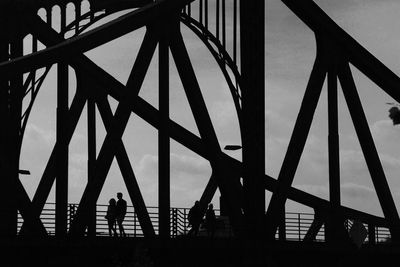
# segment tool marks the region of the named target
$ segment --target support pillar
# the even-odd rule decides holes
[[[88,133],[88,184],[92,182],[95,178],[95,173],[96,151],[96,109],[95,102],[93,98],[89,98],[87,102],[87,115],[88,117],[87,121]],[[88,221],[88,236],[96,236],[96,205],[89,210],[90,215]]]
[[[23,75],[17,72],[10,81],[10,97],[11,101],[10,106],[10,119],[8,127],[8,135],[7,139],[9,143],[5,146],[9,147],[8,153],[10,166],[7,181],[5,181],[6,187],[9,191],[5,194],[9,196],[7,201],[2,203],[7,203],[8,208],[6,216],[8,223],[6,232],[11,236],[15,236],[17,232],[17,192],[16,188],[19,177],[19,164],[21,145],[21,137],[20,133],[21,127],[21,119],[23,92]],[[16,36],[15,35],[10,47],[11,54],[11,58],[16,58],[23,55],[23,43],[22,36]]]
[[[265,84],[265,69],[264,65],[265,51],[264,33],[265,23],[264,19],[265,13],[264,1],[250,1],[242,0],[240,3],[240,16],[241,68],[242,82],[241,86],[242,92],[242,112],[243,124],[241,130],[242,138],[244,173],[243,178],[245,226],[251,235],[256,236],[260,234],[262,227],[262,223],[265,213],[265,190],[263,186],[263,179],[265,172],[265,94],[264,90]]]
[[[328,136],[328,144],[329,166],[329,197],[332,209],[327,218],[326,226],[326,238],[328,242],[340,242],[344,240],[338,240],[341,236],[340,234],[343,230],[343,218],[338,212],[341,204],[340,189],[340,171],[339,144],[338,121],[338,106],[337,83],[337,65],[334,59],[340,55],[335,56],[331,56],[330,64],[328,68]],[[325,53],[328,53],[327,57],[336,50],[333,48],[325,49]],[[324,45],[329,46],[329,41],[325,41]]]
[[[170,237],[170,144],[168,128],[169,116],[169,52],[167,31],[160,33],[159,52],[159,111],[160,127],[158,137],[159,170],[159,236],[166,238]]]
[[[341,205],[340,186],[340,179],[339,144],[338,121],[338,107],[337,84],[337,73],[335,65],[330,65],[328,72],[328,135],[329,167],[329,193],[330,201],[333,205],[338,207]]]
[[[63,237],[67,234],[68,202],[68,165],[69,143],[66,139],[65,134],[68,128],[68,119],[67,115],[69,107],[68,98],[68,86],[69,74],[68,65],[62,61],[57,66],[57,126],[56,140],[60,145],[57,155],[57,163],[56,190],[55,194],[56,202],[56,218],[55,231],[57,237]],[[66,8],[63,4],[61,7],[61,15],[60,19],[61,31],[66,27]]]
[[[56,202],[56,216],[55,231],[57,237],[62,237],[66,235],[67,231],[68,203],[68,165],[69,143],[65,134],[68,128],[68,119],[67,115],[68,111],[68,65],[64,62],[59,62],[57,66],[57,124],[56,142],[59,143],[59,147],[56,161],[57,170],[56,181],[56,190],[55,194]],[[65,25],[65,13],[61,18],[61,25]]]
[[[0,78],[0,87],[1,91],[0,96],[0,118],[3,129],[0,142],[1,146],[0,163],[1,178],[0,195],[0,201],[5,204],[0,207],[0,213],[1,217],[0,224],[0,237],[12,237],[16,235],[17,231],[17,183],[19,168],[19,160],[21,139],[20,138],[20,130],[22,99],[23,94],[22,90],[23,86],[23,75],[19,73],[13,73],[12,76]],[[0,41],[0,61],[5,61],[22,56],[23,52],[23,45],[22,36],[19,35],[19,16],[12,18],[6,14],[0,14],[1,28],[3,33],[3,37]]]

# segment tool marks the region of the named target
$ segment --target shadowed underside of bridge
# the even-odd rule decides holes
[[[201,254],[214,253],[207,244],[209,240],[181,238],[170,240],[170,138],[209,161],[212,173],[200,199],[203,212],[217,190],[221,192],[223,206],[233,228],[235,237],[230,240],[220,240],[216,243],[224,252],[220,255],[245,255],[251,251],[255,255],[269,255],[279,261],[292,260],[281,256],[289,251],[306,261],[307,257],[299,254],[322,250],[318,257],[334,256],[336,249],[351,247],[348,234],[344,225],[346,221],[360,222],[368,228],[369,247],[376,242],[376,227],[385,227],[389,229],[393,246],[400,241],[400,220],[364,112],[350,68],[350,63],[394,99],[400,102],[400,79],[339,27],[311,0],[302,1],[282,0],[315,34],[317,53],[294,128],[280,172],[276,180],[265,173],[264,17],[265,1],[211,0],[92,0],[88,1],[49,0],[1,1],[0,8],[0,122],[3,127],[0,133],[0,201],[9,205],[0,205],[0,234],[18,246],[37,240],[48,240],[48,248],[56,249],[58,240],[64,240],[61,249],[65,251],[83,242],[88,250],[94,250],[96,230],[96,204],[114,158],[118,164],[143,233],[159,258],[166,259],[164,255],[174,255],[175,248],[182,249],[181,259],[191,258],[198,244]],[[223,73],[235,107],[239,124],[242,152],[242,162],[232,158],[222,151],[181,31],[182,26],[189,28],[208,49]],[[337,97],[339,80],[384,216],[379,217],[342,206],[340,198],[338,114]],[[31,200],[18,176],[24,173],[20,169],[21,147],[25,129],[41,85],[52,67],[56,68],[57,81],[56,141],[34,196]],[[322,88],[326,78],[328,91],[329,159],[329,201],[291,187],[305,145]],[[159,228],[155,231],[122,138],[132,113],[137,115],[158,131],[158,172]],[[85,52],[139,29],[145,29],[145,34],[127,81],[124,85],[88,58]],[[68,187],[69,145],[81,116],[86,116],[87,123],[88,163],[87,184],[72,222],[68,222]],[[198,136],[171,119],[169,113],[170,56],[172,56],[199,132]],[[284,221],[285,203],[287,198],[314,209],[313,222],[297,245],[283,242],[286,237]],[[150,62],[158,48],[159,105],[157,109],[139,96]],[[47,238],[48,232],[40,216],[55,182],[55,239]],[[96,117],[100,117],[107,135],[97,152]],[[90,26],[111,14],[122,10],[130,10],[126,14],[89,30]],[[71,96],[68,67],[74,70],[77,83],[75,94]],[[323,226],[326,235],[324,244],[313,242]],[[104,250],[110,244],[142,242],[123,240],[104,240]],[[30,53],[25,53],[23,40],[27,35],[31,35]],[[72,22],[67,23],[67,8],[72,4],[74,9]],[[57,18],[59,29],[55,31],[53,6],[59,7]],[[110,96],[118,102],[116,112],[112,111],[109,100]],[[265,189],[273,193],[267,208],[265,202]],[[18,229],[18,211],[23,219],[22,228]],[[366,256],[368,252],[349,250],[358,255]],[[232,29],[232,36],[227,37],[227,28]],[[281,241],[274,241],[277,232]],[[211,16],[216,25],[210,26]],[[81,7],[88,3],[86,11]],[[45,48],[40,50],[39,41]],[[233,43],[227,46],[228,38]],[[178,255],[167,259],[177,259]],[[86,106],[87,114],[82,113]]]
[[[215,267],[270,266],[279,266],[283,267],[298,266],[332,267],[337,266],[396,266],[399,253],[399,249],[389,245],[369,246],[359,250],[350,248],[346,246],[332,246],[321,243],[305,243],[285,241],[261,243],[255,240],[223,239],[218,239],[182,237],[174,239],[162,239],[128,238],[117,240],[105,237],[91,237],[67,239],[60,240],[56,238],[26,238],[2,239],[0,244],[1,252],[2,266],[56,266],[60,267],[83,266],[111,267],[118,266],[135,266],[148,267],[152,266],[191,267],[211,266]]]

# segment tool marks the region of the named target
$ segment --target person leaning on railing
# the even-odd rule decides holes
[[[118,192],[117,195],[118,200],[116,206],[116,218],[118,225],[119,229],[119,233],[121,237],[126,237],[126,234],[124,230],[123,223],[126,214],[127,208],[127,202],[121,197],[123,196],[121,192]]]
[[[113,236],[114,234],[115,238],[117,236],[116,227],[115,222],[116,224],[116,216],[117,208],[116,201],[113,197],[109,200],[109,204],[107,208],[107,212],[105,216],[105,217],[107,220],[108,224],[109,236]]]

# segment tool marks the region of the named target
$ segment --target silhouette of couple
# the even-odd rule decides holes
[[[119,236],[124,237],[126,237],[126,234],[124,230],[123,223],[126,214],[127,208],[127,202],[122,198],[123,194],[119,191],[117,194],[118,201],[117,201],[113,198],[110,199],[105,218],[107,219],[108,225],[109,235],[112,236],[118,236],[117,234],[116,227],[116,223],[118,224],[119,232]]]
[[[196,201],[194,205],[189,211],[188,216],[189,226],[191,226],[191,228],[188,233],[188,235],[192,235],[197,236],[199,229],[200,225],[203,221],[203,216],[201,207],[199,201]],[[216,223],[216,218],[212,203],[210,203],[206,212],[205,221],[204,220],[204,225],[207,231],[208,236],[213,237],[215,233]]]

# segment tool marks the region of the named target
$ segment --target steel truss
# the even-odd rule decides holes
[[[0,212],[5,219],[0,224],[0,235],[15,235],[17,227],[17,209],[25,220],[20,234],[35,235],[48,235],[39,217],[56,180],[56,235],[62,237],[67,235],[82,236],[87,231],[89,235],[95,235],[95,207],[112,162],[115,156],[145,236],[154,237],[155,233],[122,138],[131,114],[136,114],[159,131],[159,236],[169,237],[170,183],[169,171],[170,138],[208,160],[212,168],[212,174],[200,200],[203,209],[210,202],[218,187],[226,204],[229,217],[237,235],[273,239],[278,229],[280,238],[285,238],[282,219],[286,199],[314,208],[316,216],[304,240],[313,240],[324,224],[329,242],[343,242],[344,220],[360,220],[372,229],[376,226],[389,227],[393,240],[399,240],[400,221],[364,113],[349,66],[350,62],[396,100],[400,102],[400,94],[394,89],[400,86],[400,79],[336,25],[313,1],[282,0],[285,4],[316,33],[317,54],[284,161],[277,180],[265,174],[264,129],[264,1],[232,1],[234,26],[233,51],[226,50],[226,0],[199,0],[199,18],[192,16],[192,0],[161,0],[156,2],[145,0],[90,0],[90,11],[81,15],[81,1],[33,1],[17,2],[4,2],[1,7],[2,38],[0,42],[0,122],[8,127],[0,135],[2,184],[0,198],[11,205],[0,207]],[[180,30],[181,22],[191,29],[207,47],[220,67],[230,89],[240,125],[243,151],[243,163],[226,155],[221,149]],[[57,135],[55,144],[32,201],[28,196],[18,176],[20,151],[25,128],[41,84],[53,64],[57,64]],[[339,79],[384,214],[382,218],[342,206],[340,201],[339,150],[337,94],[337,79]],[[329,155],[330,201],[325,200],[291,187],[313,118],[326,75],[328,80]],[[121,83],[86,57],[85,52],[140,28],[146,28],[145,36],[126,84]],[[67,226],[69,144],[85,105],[87,106],[88,136],[88,182],[69,230]],[[200,134],[200,138],[169,118],[169,53],[173,57]],[[157,45],[159,50],[159,109],[154,108],[138,95]],[[96,151],[96,107],[99,112],[107,133],[100,150]],[[84,33],[88,27],[111,13],[129,8],[134,9],[125,15]],[[69,107],[68,66],[76,70],[77,88]],[[51,10],[54,5],[60,5],[61,26],[60,33],[52,28]],[[217,27],[214,32],[208,26],[208,6],[215,2]],[[23,56],[22,40],[28,33],[33,36],[32,53]],[[75,6],[75,20],[66,25],[66,7],[69,2]],[[265,189],[274,193],[267,208],[265,206]],[[109,96],[119,102],[115,114],[111,110]],[[46,22],[37,15],[41,7],[48,13]],[[30,98],[27,109],[22,111],[22,100]],[[240,30],[240,53],[238,53],[237,30]],[[38,52],[37,41],[47,48]],[[38,78],[39,68],[45,69]],[[375,232],[369,231],[371,241]],[[240,27],[238,27],[238,9],[240,17]],[[240,68],[236,67],[240,54]],[[28,73],[27,78],[23,79],[23,73]]]

